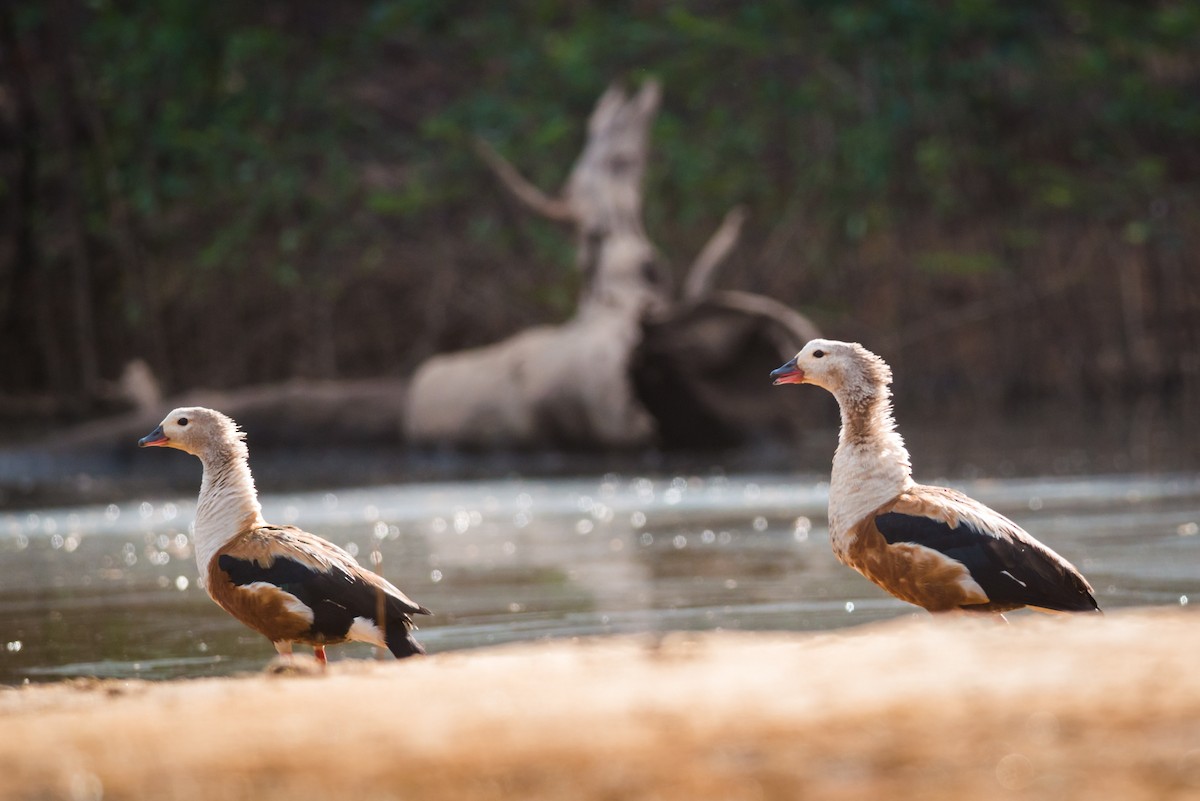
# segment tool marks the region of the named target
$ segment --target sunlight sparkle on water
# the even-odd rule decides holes
[[[878,603],[855,573],[840,567],[827,543],[827,483],[786,475],[699,477],[514,479],[358,490],[319,491],[264,497],[267,520],[297,520],[311,531],[357,553],[364,566],[377,552],[402,587],[416,587],[421,601],[444,613],[423,631],[437,651],[546,636],[737,626],[749,629],[825,629],[902,615],[899,604]],[[122,676],[133,676],[132,655],[158,652],[164,628],[205,631],[202,614],[215,614],[204,599],[194,566],[194,490],[171,504],[161,500],[0,513],[0,581],[6,594],[22,590],[10,608],[23,617],[0,640],[0,683],[20,683],[25,667],[96,660],[100,633],[107,653],[131,654],[112,663]],[[1033,530],[1048,529],[1055,545],[1095,580],[1102,607],[1161,604],[1186,614],[1196,573],[1187,569],[1200,545],[1200,474],[1156,482],[1098,479],[1058,484],[1051,480],[984,481],[962,487],[996,509],[1021,511]],[[52,645],[18,632],[36,630],[48,620],[65,635]],[[124,630],[95,622],[123,618],[131,608],[147,625]],[[197,636],[178,636],[174,656],[198,657]],[[1132,483],[1142,498],[1136,510],[1121,502]],[[206,656],[220,658],[232,643],[213,640]],[[1023,511],[1033,495],[1045,501],[1040,513]],[[211,674],[213,662],[207,660],[188,675]],[[1154,536],[1168,548],[1143,547]],[[236,659],[216,672],[234,671]],[[142,661],[143,672],[157,669]]]
[[[794,520],[794,526],[793,536],[796,542],[805,542],[808,540],[812,524],[809,518],[802,516]]]

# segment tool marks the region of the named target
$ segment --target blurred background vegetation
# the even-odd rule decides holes
[[[238,0],[13,0],[0,8],[0,392],[13,408],[93,413],[128,360],[145,358],[168,392],[285,380],[405,374],[433,352],[491,341],[528,325],[569,316],[577,287],[570,234],[517,209],[471,150],[471,136],[482,135],[538,185],[554,191],[577,155],[589,109],[611,79],[661,78],[666,95],[653,135],[646,204],[648,232],[681,271],[732,205],[746,205],[750,222],[719,284],[771,295],[810,314],[830,335],[862,341],[894,361],[901,399],[953,401],[996,414],[1036,402],[1122,404],[1139,399],[1195,409],[1200,391],[1200,3],[1109,0],[768,0],[477,3],[452,0],[242,2]]]

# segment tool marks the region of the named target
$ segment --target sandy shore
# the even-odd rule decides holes
[[[159,683],[81,681],[0,691],[0,799],[683,799],[1191,799],[1200,798],[1200,617],[1180,611],[1114,613],[1102,619],[1023,617],[1008,626],[965,620],[912,619],[829,634],[799,635],[708,633],[529,644],[446,654],[402,663],[342,662],[320,677],[255,676]]]

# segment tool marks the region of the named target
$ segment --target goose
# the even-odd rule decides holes
[[[891,400],[892,371],[885,361],[859,344],[814,338],[795,357],[771,373],[774,385],[811,384],[827,389],[839,402],[842,424],[829,487],[829,535],[836,558],[899,599],[935,613],[957,611],[999,614],[1024,607],[1051,612],[1100,612],[1090,584],[1073,565],[1004,516],[956,490],[913,482],[909,455],[893,420]]]
[[[412,635],[414,614],[432,614],[379,575],[362,567],[347,551],[324,539],[293,526],[273,526],[264,520],[250,468],[244,432],[226,415],[205,407],[186,407],[173,409],[156,429],[138,441],[139,447],[168,447],[198,456],[204,468],[195,517],[193,542],[201,583],[213,601],[245,625],[270,639],[282,659],[291,663],[293,643],[310,644],[321,667],[327,665],[325,646],[353,640],[388,649],[397,659],[425,652]]]

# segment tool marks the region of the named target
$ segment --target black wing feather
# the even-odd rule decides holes
[[[257,582],[268,582],[293,595],[314,612],[311,633],[316,637],[336,641],[345,637],[357,616],[377,622],[377,605],[380,589],[336,566],[329,570],[317,570],[290,558],[276,557],[270,565],[265,567],[253,560],[244,560],[224,553],[219,557],[218,566],[229,575],[234,585],[243,586]],[[403,632],[406,636],[411,624],[408,606],[390,594],[385,593],[387,618],[385,638],[393,652],[402,645],[392,642]],[[413,652],[411,646],[403,646],[407,652]]]
[[[1093,611],[1099,608],[1085,579],[1030,538],[1004,537],[982,530],[964,521],[954,528],[945,522],[922,515],[889,512],[875,516],[875,525],[889,544],[908,542],[928,547],[962,563],[994,604],[1028,605],[1059,611]]]

